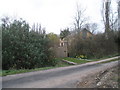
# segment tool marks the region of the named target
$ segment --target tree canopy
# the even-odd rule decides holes
[[[60,35],[61,40],[62,39],[66,37],[70,34],[69,28],[63,30],[61,30]]]
[[[19,20],[15,20],[11,21],[8,19],[4,19],[6,18],[2,19],[3,23],[2,24],[2,61],[3,59],[2,65],[3,69],[29,69],[38,67],[49,66],[54,65],[53,57],[51,55],[51,51],[48,49],[52,46],[49,45],[49,39],[46,34],[44,30],[41,30],[41,33],[37,32],[33,30],[30,30],[29,24],[25,21],[21,19]]]

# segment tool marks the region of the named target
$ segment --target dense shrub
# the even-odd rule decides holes
[[[76,39],[73,39],[69,47],[69,50],[70,56],[74,57],[80,55],[84,55],[88,57],[89,58],[101,58],[106,56],[113,55],[118,53],[118,44],[115,42],[118,42],[118,37],[116,37],[116,35],[114,31],[110,31],[112,32],[108,39],[106,39],[104,33],[94,35],[93,38],[89,38],[83,39],[78,35],[75,35],[74,38]],[[119,33],[117,32],[116,32],[117,34]]]
[[[54,60],[51,54],[53,54],[52,53],[49,48],[50,48],[49,42],[50,42],[47,36],[46,35],[45,30],[41,30],[40,33],[36,31],[30,30],[29,25],[25,21],[21,20],[15,20],[12,22],[8,21],[5,19],[3,19],[2,30],[2,69],[29,69],[33,68],[46,66],[50,66],[55,64],[53,60]]]

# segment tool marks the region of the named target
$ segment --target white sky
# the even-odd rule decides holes
[[[101,15],[100,11],[101,3],[102,0],[0,0],[0,17],[6,16],[10,16],[18,18],[22,18],[28,22],[32,25],[34,23],[41,23],[42,27],[45,27],[48,33],[49,32],[53,32],[57,34],[61,33],[60,32],[60,29],[63,29],[67,27],[72,27],[73,25],[73,21],[74,21],[73,17],[75,16],[76,6],[77,2],[79,2],[82,8],[86,8],[86,17],[88,17],[90,18],[89,22],[92,22],[101,23]],[[113,6],[115,7],[117,6],[115,2],[113,2]]]

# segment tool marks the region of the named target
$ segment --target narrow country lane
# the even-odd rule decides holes
[[[67,67],[62,67],[54,69],[46,70],[42,71],[38,71],[26,73],[13,75],[4,76],[2,79],[3,80],[2,83],[2,87],[5,88],[75,88],[75,84],[79,79],[79,81],[81,80],[88,75],[91,75],[95,73],[99,72],[103,70],[109,69],[117,65],[118,65],[118,61],[111,62],[103,64],[95,64],[100,61],[96,61],[98,62],[92,62],[80,65],[69,66]]]

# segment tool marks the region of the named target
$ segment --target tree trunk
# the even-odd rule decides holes
[[[118,29],[120,32],[120,0],[118,3]]]
[[[106,20],[105,27],[105,37],[108,38],[108,36],[110,29],[109,20],[110,8],[110,1],[108,2],[109,1],[105,2],[105,22]]]

